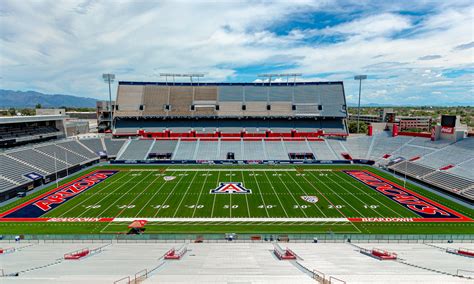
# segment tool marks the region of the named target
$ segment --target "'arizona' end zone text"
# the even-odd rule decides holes
[[[407,218],[410,220],[403,220],[403,222],[409,222],[416,221],[420,222],[427,221],[470,221],[472,220],[452,210],[430,200],[418,194],[382,178],[368,171],[358,170],[345,170],[343,172],[363,183],[413,212],[424,218]],[[367,220],[367,218],[352,218],[351,221],[374,222],[388,222],[384,220]]]
[[[1,214],[0,218],[37,218],[54,208],[73,198],[79,194],[89,189],[105,180],[118,172],[119,171],[107,170],[101,170],[99,171],[95,171],[66,184],[52,190],[35,198],[16,207]]]

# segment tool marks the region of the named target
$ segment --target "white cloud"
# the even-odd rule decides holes
[[[411,27],[411,23],[408,17],[404,16],[397,15],[389,13],[384,13],[364,18],[330,28],[327,28],[324,32],[328,34],[338,33],[365,38],[368,38],[378,36],[386,36],[405,29]]]
[[[102,72],[115,72],[119,80],[156,81],[160,72],[205,72],[207,81],[239,80],[238,75],[249,66],[278,66],[277,72],[300,72],[306,75],[302,80],[345,80],[348,102],[356,100],[357,84],[351,77],[357,73],[368,73],[370,79],[363,82],[364,102],[394,103],[409,97],[417,97],[419,102],[431,102],[431,96],[437,91],[453,95],[437,99],[474,101],[472,75],[446,79],[442,70],[472,67],[473,57],[471,46],[473,30],[472,23],[473,6],[464,2],[445,3],[418,22],[414,21],[412,16],[401,15],[396,12],[403,9],[393,4],[386,9],[372,10],[350,21],[326,28],[294,29],[285,34],[277,33],[271,26],[282,25],[302,14],[305,19],[315,11],[345,11],[344,5],[337,2],[303,1],[247,2],[243,0],[224,2],[178,1],[90,1],[27,1],[3,0],[0,14],[0,87],[12,89],[34,89],[45,92],[73,94],[102,98],[107,98],[107,88],[101,79]],[[337,35],[343,36],[343,41],[321,44],[310,41],[312,37]],[[399,36],[409,30],[408,36]]]

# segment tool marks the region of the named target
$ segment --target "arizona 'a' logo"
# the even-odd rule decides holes
[[[213,189],[209,192],[212,194],[248,194],[252,193],[250,189],[246,189],[242,184],[243,183],[231,182],[221,182],[219,186],[215,189]]]

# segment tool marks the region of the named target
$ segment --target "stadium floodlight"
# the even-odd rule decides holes
[[[361,84],[362,80],[363,80],[367,79],[367,75],[356,75],[355,77],[354,75],[354,80],[359,80],[359,90],[358,107],[357,125],[357,133],[359,133],[360,121],[360,110],[361,92]]]
[[[286,82],[288,86],[289,80],[289,78],[292,77],[294,78],[294,83],[296,83],[296,77],[302,76],[302,73],[286,73],[278,74],[274,73],[276,74],[258,74],[257,77],[264,77],[268,78],[268,79],[271,85],[271,78],[274,77],[285,77],[287,78]]]
[[[175,83],[175,77],[189,77],[192,85],[193,81],[192,78],[195,78],[193,77],[200,79],[198,78],[203,77],[206,75],[203,73],[160,73],[160,76],[165,78],[167,84],[167,79],[168,77],[172,77],[173,79],[173,86]]]
[[[106,73],[102,75],[104,82],[108,83],[109,93],[109,105],[107,109],[110,111],[110,126],[112,129],[113,113],[111,96],[111,83],[115,80],[115,76],[114,74]]]

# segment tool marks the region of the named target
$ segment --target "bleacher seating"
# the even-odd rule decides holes
[[[107,153],[109,157],[115,157],[118,153],[122,147],[126,140],[120,140],[116,139],[104,138],[104,140],[103,140],[105,144]]]
[[[263,148],[263,144],[261,140],[256,140],[258,141],[243,141],[243,147],[244,151],[243,156],[245,160],[266,160],[267,158],[265,154],[265,152]]]
[[[97,154],[93,152],[89,149],[87,149],[81,144],[75,140],[70,140],[72,141],[60,142],[56,143],[56,145],[65,149],[75,154],[77,154],[83,157],[88,160],[95,159],[97,158]]]
[[[460,192],[460,194],[472,200],[474,200],[474,188],[470,188],[465,190],[464,190]]]
[[[0,178],[0,192],[8,190],[8,189],[13,188],[17,186],[18,185],[7,180],[2,178],[1,176]]]
[[[0,155],[0,171],[1,175],[20,184],[23,184],[31,180],[24,177],[23,174],[34,173],[32,172],[39,174],[44,175],[48,174],[48,172],[28,165],[20,162],[14,159],[7,155]]]
[[[265,147],[268,159],[283,160],[287,160],[289,159],[288,154],[286,150],[282,141],[266,141],[265,143]]]
[[[234,159],[237,160],[242,160],[243,158],[242,150],[243,146],[241,142],[242,141],[230,141],[222,142],[221,140],[220,148],[220,152],[219,159],[226,160],[227,158],[227,153],[232,152],[230,153],[234,153]]]
[[[424,180],[439,187],[447,189],[453,191],[457,192],[474,186],[474,181],[461,177],[454,175],[441,171],[437,171],[425,177]]]
[[[216,141],[200,141],[197,151],[195,159],[198,160],[214,160],[218,159],[218,150],[219,152],[218,146],[218,142]]]
[[[177,147],[173,159],[178,160],[184,160],[193,159],[197,143],[196,141],[180,141],[180,142]]]
[[[127,147],[117,159],[122,160],[144,160],[147,158],[147,154],[149,151],[153,143],[153,140],[131,140]]]
[[[60,172],[69,169],[80,166],[88,165],[100,159],[98,152],[103,150],[102,138],[89,138],[82,140],[61,140],[56,142],[52,142],[33,145],[29,147],[22,148],[6,151],[0,155],[0,200],[14,196],[15,192],[8,194],[10,190],[19,188],[24,191],[26,187],[32,183],[31,179],[25,177],[24,175],[32,173],[42,175],[44,179],[50,181],[56,172]],[[123,145],[124,140],[111,140],[107,137],[105,140],[115,156]]]
[[[449,191],[453,192],[457,194],[461,193],[463,195],[470,197],[469,189],[474,188],[474,180],[465,177],[454,175],[450,173],[442,171],[437,170],[424,165],[419,164],[414,162],[407,161],[403,161],[390,166],[388,168],[397,172],[417,179],[424,182]]]
[[[150,153],[173,153],[176,147],[177,141],[178,140],[157,140],[153,145],[150,151]]]
[[[68,168],[67,164],[58,159],[55,160],[54,158],[43,153],[32,149],[27,148],[29,149],[25,149],[13,152],[7,153],[8,156],[11,156],[42,170],[51,173],[62,170]]]
[[[105,150],[102,143],[102,142],[100,138],[95,138],[91,139],[81,139],[80,142],[92,151],[97,154],[100,152],[106,151]]]
[[[65,163],[69,165],[78,164],[80,164],[86,160],[85,158],[79,155],[66,150],[64,148],[60,147],[55,144],[48,144],[50,145],[40,146],[42,147],[37,147],[36,150],[56,159],[58,159]]]
[[[365,136],[354,136],[356,137],[351,137],[345,141],[342,142],[350,154],[354,157],[362,159],[366,159],[368,155],[368,153],[370,146],[373,137]]]
[[[284,144],[286,148],[287,153],[310,153],[312,152],[308,145],[306,141],[284,141]]]
[[[423,156],[418,162],[431,167],[437,168],[451,164],[455,165],[463,162],[468,160],[472,158],[472,154],[474,150],[474,139],[466,139],[445,147],[429,154]]]
[[[141,128],[145,131],[139,135],[145,135],[149,133],[160,133],[167,129],[180,134],[187,134],[191,128],[198,133],[212,134],[218,129],[225,133],[239,133],[244,129],[249,133],[263,133],[269,129],[277,133],[288,133],[293,129],[300,129],[309,132],[315,132],[322,129],[328,134],[347,135],[347,130],[343,120],[347,115],[343,86],[342,82],[308,82],[291,84],[277,83],[268,84],[246,83],[231,84],[227,83],[204,83],[200,84],[156,82],[119,82],[117,101],[118,109],[115,114],[115,123],[114,136],[136,136]],[[228,125],[232,121],[237,122],[238,126]],[[286,126],[280,122],[287,120]],[[206,119],[205,123],[201,123],[201,119]],[[180,125],[172,126],[173,122]],[[242,124],[237,120],[243,119]],[[267,116],[268,120],[261,120]],[[200,120],[189,120],[195,118]]]
[[[60,131],[53,126],[36,126],[24,124],[15,124],[12,126],[0,126],[0,140],[4,140],[18,138],[26,136],[45,135],[58,132]]]
[[[405,161],[398,163],[390,167],[389,168],[403,174],[407,174],[409,176],[416,178],[422,178],[427,175],[435,172],[435,170],[431,168],[408,161]]]
[[[378,160],[382,158],[385,154],[394,152],[401,148],[404,145],[413,139],[413,137],[402,136],[392,137],[388,132],[384,132],[380,134],[373,136],[373,146],[372,150],[369,154],[369,158],[374,160]],[[399,151],[402,152],[404,151]]]
[[[329,144],[326,143],[326,141],[310,141],[308,142],[316,158],[316,159],[323,160],[333,160],[340,159],[340,157],[337,157],[332,150],[332,149],[329,148]]]

